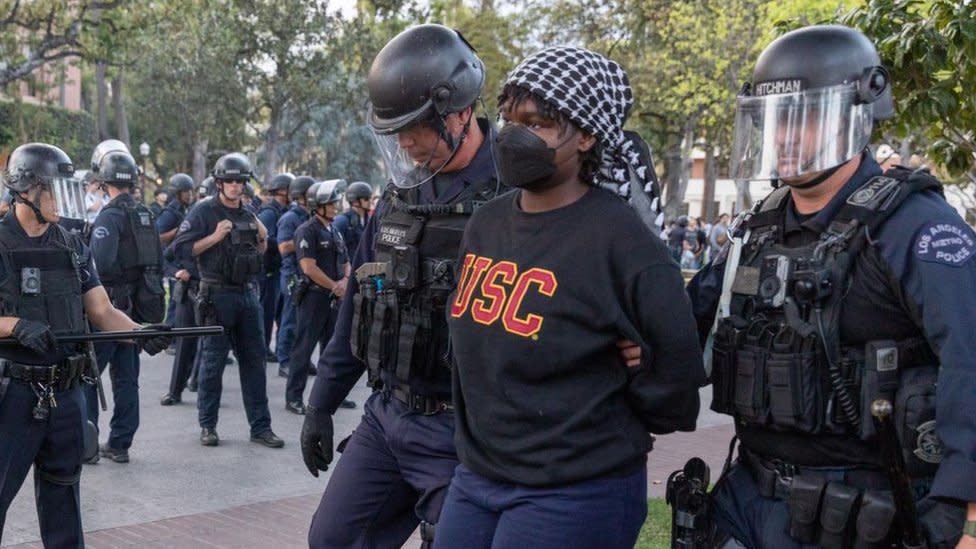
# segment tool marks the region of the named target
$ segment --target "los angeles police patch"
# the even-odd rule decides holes
[[[918,234],[915,245],[915,253],[918,258],[924,261],[940,263],[952,266],[960,266],[964,264],[976,254],[976,238],[971,228],[958,221],[941,223],[931,223],[925,226]]]
[[[101,239],[106,237],[110,234],[108,228],[104,226],[99,226],[94,229],[92,233],[92,239]]]
[[[191,226],[191,224],[189,220],[185,220],[180,223],[178,231],[180,234],[189,230]]]

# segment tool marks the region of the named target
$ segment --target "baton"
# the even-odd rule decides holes
[[[54,335],[58,343],[76,343],[106,341],[113,341],[133,339],[148,339],[160,336],[177,337],[194,337],[224,335],[224,328],[220,326],[203,326],[205,327],[162,329],[151,329],[124,331],[112,331],[77,334]],[[19,344],[18,339],[11,337],[0,338],[0,344]]]
[[[904,549],[926,549],[928,545],[922,534],[910,478],[907,473],[895,430],[891,417],[893,408],[891,402],[885,399],[877,399],[872,402],[871,409],[872,418],[879,437],[881,452],[887,466],[887,471],[902,529],[902,537],[901,544]]]

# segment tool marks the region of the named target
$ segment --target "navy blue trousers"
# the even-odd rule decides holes
[[[647,514],[646,467],[622,477],[596,479],[565,485],[541,488],[494,481],[473,472],[460,464],[455,471],[434,538],[434,549],[523,549],[529,547],[541,549],[564,549],[569,547],[583,549],[631,549],[634,545]]]
[[[168,394],[179,398],[186,387],[191,375],[199,346],[199,337],[184,337],[175,339],[175,354]],[[184,301],[176,305],[175,314],[175,327],[181,328],[188,327],[196,327],[192,296],[188,295]]]
[[[81,471],[84,442],[85,398],[80,387],[54,394],[58,405],[51,408],[47,420],[35,420],[31,413],[38,399],[29,386],[21,381],[7,380],[8,385],[4,396],[0,397],[0,542],[9,506],[25,480],[30,467],[34,465],[34,486],[41,537],[45,547],[67,548],[84,546],[78,481]]]
[[[200,370],[198,374],[198,393],[197,398],[199,423],[201,427],[216,428],[222,388],[222,377],[229,351],[233,349],[239,363],[238,367],[242,390],[242,397],[252,436],[271,430],[267,394],[265,364],[265,349],[263,345],[263,330],[260,306],[254,289],[250,287],[244,292],[216,292],[211,294],[217,324],[224,327],[226,335],[202,337]]]
[[[276,272],[266,274],[260,281],[260,285],[259,290],[262,313],[264,332],[264,341],[266,349],[270,349],[270,339],[279,306],[280,286],[280,273]]]
[[[316,345],[323,349],[332,336],[338,315],[338,301],[332,300],[331,293],[314,290],[310,290],[306,294],[302,302],[297,309],[296,337],[290,358],[286,388],[286,402],[302,401],[309,373],[310,359]]]
[[[282,308],[276,338],[275,350],[279,363],[279,369],[284,369],[288,367],[292,348],[294,342],[297,317],[297,310],[295,306],[288,287],[288,276],[282,273],[280,277],[280,296]]]
[[[454,413],[448,412],[427,416],[408,410],[405,404],[377,391],[366,401],[361,422],[349,439],[330,479],[311,524],[308,541],[311,548],[389,548],[402,546],[422,520],[437,524],[450,480],[458,463],[453,440],[454,430]]]
[[[108,444],[111,448],[127,450],[131,447],[134,435],[139,425],[139,409],[138,380],[140,367],[138,346],[129,343],[109,342],[95,343],[95,352],[100,375],[108,366],[114,403],[110,426]],[[95,385],[85,385],[88,418],[98,427],[99,406]]]

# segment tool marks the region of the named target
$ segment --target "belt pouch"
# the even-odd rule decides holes
[[[401,314],[397,339],[396,377],[402,383],[406,383],[409,381],[414,349],[414,345],[417,337],[419,325],[418,319],[415,314]]]
[[[735,327],[731,318],[725,318],[719,322],[713,339],[711,380],[712,384],[712,398],[711,409],[716,412],[726,414],[732,414],[736,373],[736,349],[741,343],[744,330]]]
[[[875,490],[868,490],[863,493],[856,520],[856,532],[855,549],[882,549],[886,547],[890,547],[890,543],[884,543],[889,536],[896,512],[893,498],[890,492]]]
[[[843,484],[831,482],[827,484],[824,493],[820,516],[820,523],[821,529],[819,541],[819,545],[825,549],[847,549],[850,545],[852,534],[852,525],[856,506],[860,492],[856,488]]]
[[[733,402],[736,413],[741,419],[751,423],[764,423],[768,412],[766,401],[765,370],[767,350],[759,344],[762,333],[765,329],[765,324],[753,324],[749,329],[749,333],[746,337],[746,341],[736,354],[736,376]]]
[[[792,539],[803,544],[811,544],[816,542],[818,530],[818,517],[820,513],[821,500],[826,484],[826,479],[818,475],[809,474],[795,476],[792,480],[788,505],[790,516],[789,533]]]
[[[371,366],[381,366],[385,354],[383,344],[384,326],[389,323],[387,318],[388,314],[388,305],[382,301],[378,301],[375,306],[373,320],[367,345],[367,364]]]

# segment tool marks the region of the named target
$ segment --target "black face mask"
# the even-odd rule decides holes
[[[554,160],[556,149],[550,148],[545,141],[524,126],[511,124],[506,126],[500,130],[495,140],[496,152],[496,167],[499,178],[507,185],[532,191],[540,191],[552,186],[551,179],[556,170]]]

